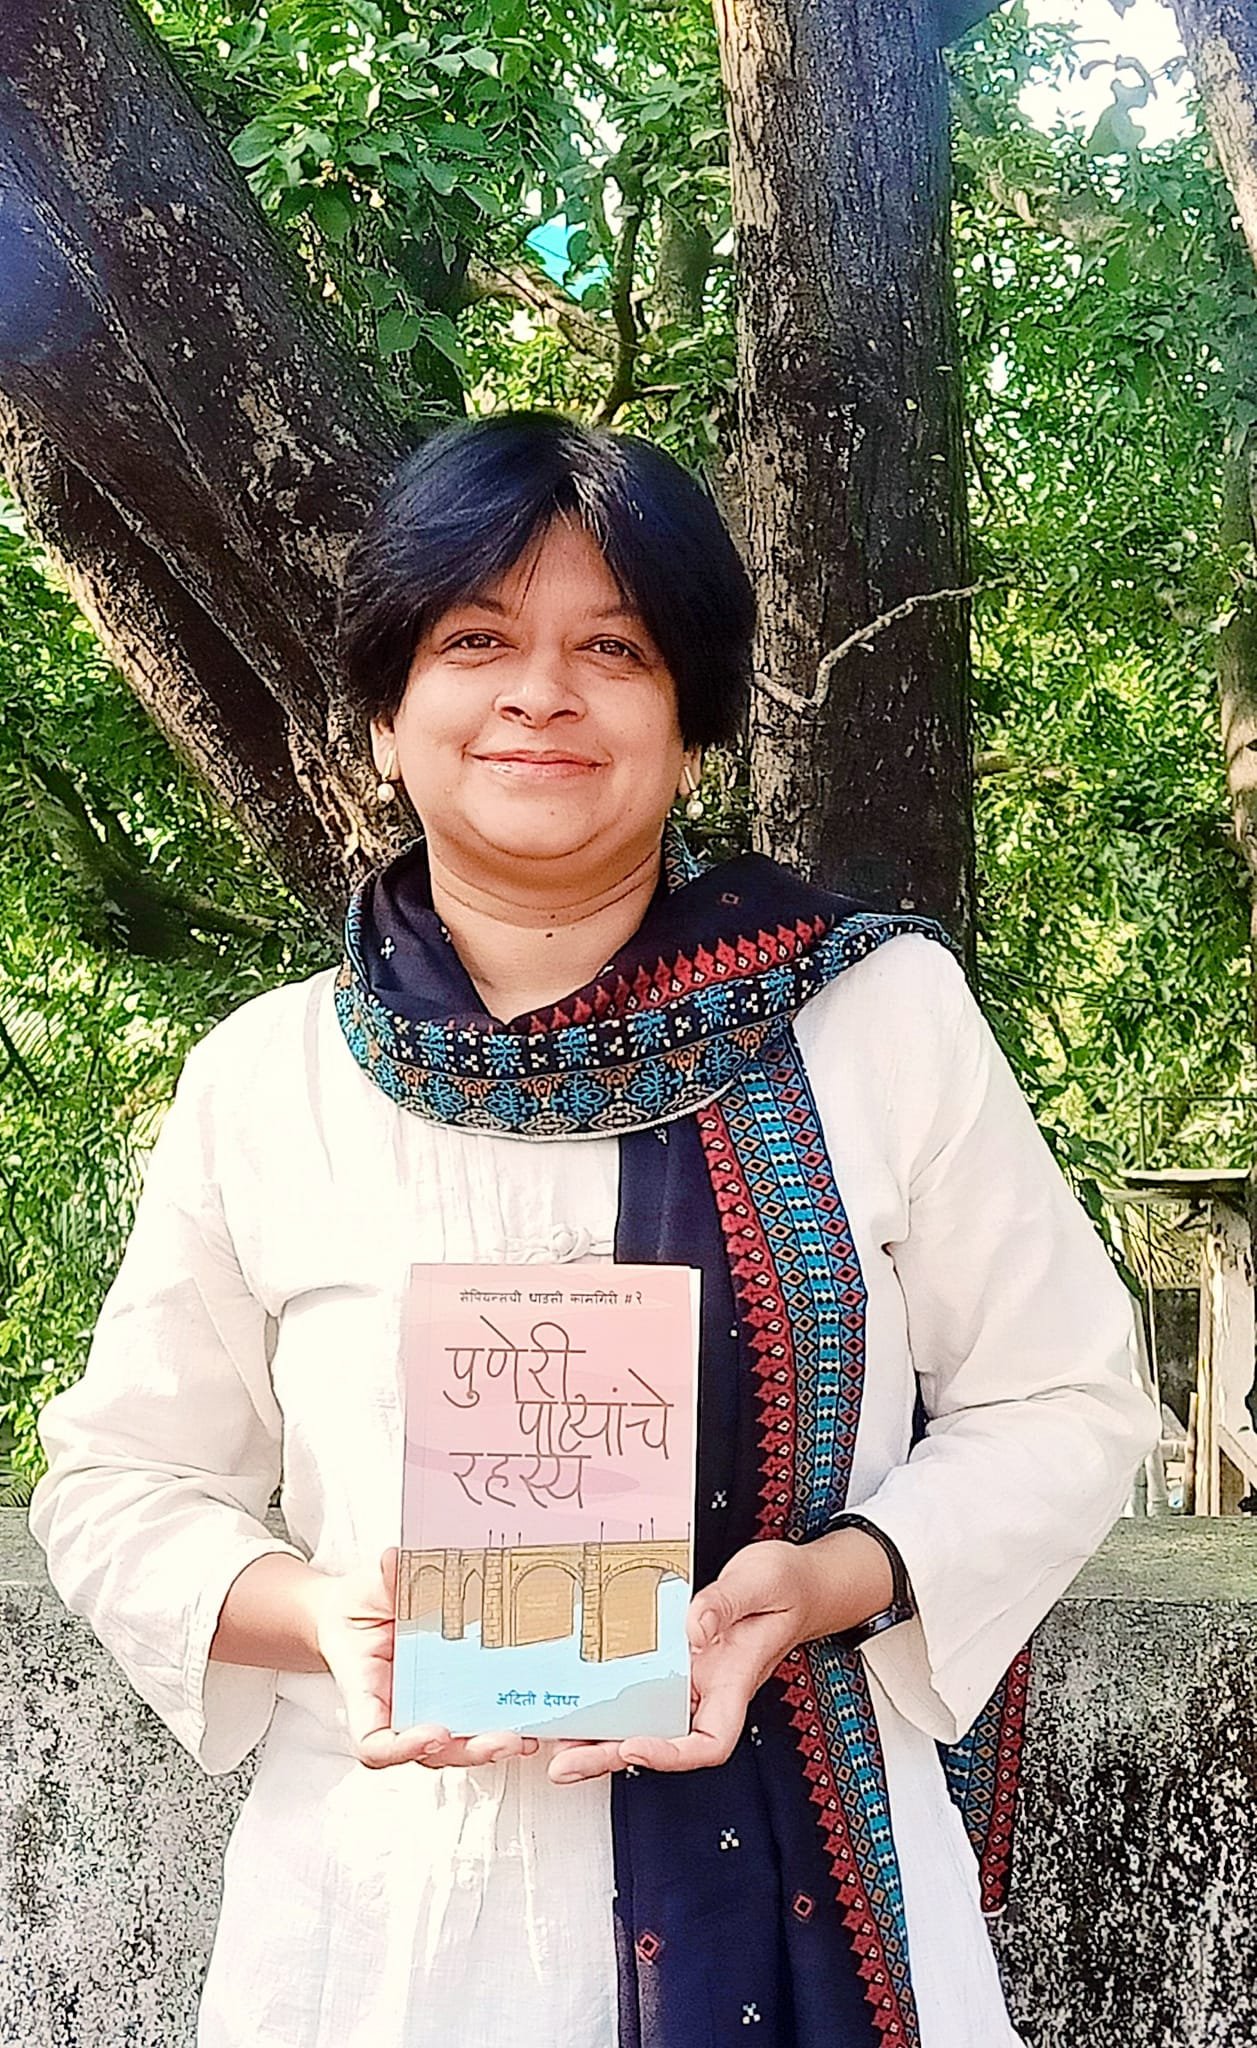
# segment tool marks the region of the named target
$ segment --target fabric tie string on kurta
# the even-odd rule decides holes
[[[363,885],[352,900],[335,1006],[356,1061],[397,1105],[435,1122],[527,1140],[616,1135],[620,1141],[619,1260],[689,1263],[703,1268],[699,1461],[695,1522],[696,1584],[708,1583],[740,1547],[759,1538],[803,1541],[825,1533],[847,1502],[864,1379],[865,1287],[792,1023],[802,1005],[853,963],[904,931],[944,940],[939,927],[918,917],[883,915],[813,887],[759,855],[703,869],[669,827],[661,885],[638,931],[595,981],[540,1013],[504,1022],[489,1017],[433,907],[421,842]],[[759,2048],[919,2048],[905,1913],[877,1723],[862,1657],[826,1639],[794,1649],[752,1703],[743,1737],[725,1766],[681,1775],[621,1774],[612,1789],[621,2048],[698,2048],[744,2025]],[[998,1911],[1007,1885],[1028,1672],[1023,1653],[965,1741],[942,1751],[944,1771],[980,1859],[984,1909]],[[720,1926],[720,1967],[713,1971],[709,1930]]]

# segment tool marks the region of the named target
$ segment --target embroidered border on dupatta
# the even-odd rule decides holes
[[[1017,1656],[1001,1686],[966,1737],[958,1744],[939,1747],[950,1794],[960,1811],[979,1863],[982,1909],[988,1917],[999,1916],[1007,1902],[1032,1656],[1029,1646]]]
[[[727,1248],[746,1343],[756,1371],[763,1474],[757,1536],[795,1540],[822,1533],[847,1497],[864,1377],[864,1285],[797,1044],[790,1031],[761,1066],[697,1117]],[[889,1793],[871,1696],[860,1655],[820,1643],[793,1650],[778,1669],[836,1888],[873,2021],[889,2048],[919,2048],[919,2026],[911,1982],[902,1884],[890,1824]]]
[[[915,931],[939,940],[944,935],[931,920],[861,911],[831,927],[824,915],[802,917],[636,966],[631,977],[612,972],[523,1024],[476,1019],[453,1023],[410,1020],[388,1007],[371,989],[363,946],[363,894],[351,900],[346,927],[346,954],[336,979],[333,998],[343,1034],[357,1062],[390,1099],[429,1119],[452,1126],[532,1139],[612,1135],[674,1120],[713,1100],[762,1054],[798,1010],[842,971],[899,932]]]

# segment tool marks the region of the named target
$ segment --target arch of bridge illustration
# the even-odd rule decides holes
[[[460,1641],[469,1626],[479,1624],[484,1648],[512,1647],[565,1638],[574,1632],[576,1596],[581,1602],[581,1658],[594,1662],[653,1652],[658,1642],[658,1589],[666,1578],[690,1579],[688,1544],[682,1540],[641,1539],[634,1541],[402,1551],[399,1561],[399,1623],[430,1627],[439,1614],[441,1636]]]

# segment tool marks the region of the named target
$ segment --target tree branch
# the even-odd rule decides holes
[[[206,952],[193,937],[190,927],[240,937],[261,938],[278,930],[278,920],[220,906],[208,899],[165,883],[142,848],[137,846],[98,789],[93,788],[86,799],[68,772],[56,763],[27,754],[26,773],[41,793],[34,804],[39,823],[66,866],[77,874],[102,931],[140,957],[206,959]]]
[[[469,266],[464,301],[505,300],[518,304],[559,328],[573,345],[605,361],[613,362],[617,354],[616,341],[604,325],[587,313],[542,271],[534,271],[526,264],[501,265],[473,258]]]
[[[619,341],[616,364],[611,383],[597,417],[599,424],[609,425],[634,395],[634,377],[640,337],[632,296],[637,247],[643,220],[643,202],[640,174],[626,166],[617,167],[614,174],[623,199],[620,231],[613,270],[611,306]]]
[[[989,589],[1000,587],[1006,579],[992,579],[969,585],[916,594],[852,632],[835,648],[825,654],[818,666],[813,692],[807,697],[765,675],[757,679],[758,687],[776,701],[800,715],[815,715],[822,710],[828,697],[834,675],[840,663],[858,648],[866,648],[888,628],[924,606],[945,602],[961,602]]]
[[[19,1073],[37,1099],[42,1097],[43,1091],[38,1081],[26,1063],[7,1027],[2,1016],[0,1016],[0,1046],[6,1054],[10,1065]]]
[[[331,326],[291,250],[279,241],[138,5],[111,0],[8,0],[0,81],[0,248],[7,288],[0,379],[5,409],[88,486],[97,520],[131,536],[126,554],[147,613],[139,636],[105,569],[95,584],[97,612],[121,671],[168,728],[180,722],[201,774],[237,810],[255,729],[241,698],[262,708],[270,840],[286,814],[300,845],[286,871],[310,902],[334,912],[355,874],[346,871],[345,844],[378,836],[366,750],[343,716],[333,628],[341,557],[407,437],[383,412],[377,390]],[[234,691],[218,692],[201,647],[183,648],[180,628],[203,619],[228,656]],[[152,621],[173,589],[175,663],[156,660]],[[232,729],[227,758],[204,742],[208,725]]]

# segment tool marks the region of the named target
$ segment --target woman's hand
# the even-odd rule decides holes
[[[687,1633],[692,1653],[692,1712],[690,1733],[677,1739],[642,1737],[618,1741],[559,1744],[548,1768],[554,1783],[570,1783],[633,1766],[667,1773],[716,1766],[728,1760],[742,1731],[751,1698],[794,1646],[849,1626],[889,1605],[894,1591],[889,1564],[880,1545],[859,1530],[841,1530],[802,1546],[773,1540],[753,1543],[735,1554],[716,1580],[693,1597],[687,1616]]]
[[[379,1567],[319,1580],[310,1592],[312,1623],[318,1652],[337,1683],[344,1704],[349,1731],[360,1761],[373,1769],[414,1761],[430,1768],[487,1764],[536,1751],[537,1740],[504,1731],[455,1738],[447,1728],[425,1723],[396,1732],[391,1726],[391,1700],[398,1551],[384,1551]]]

